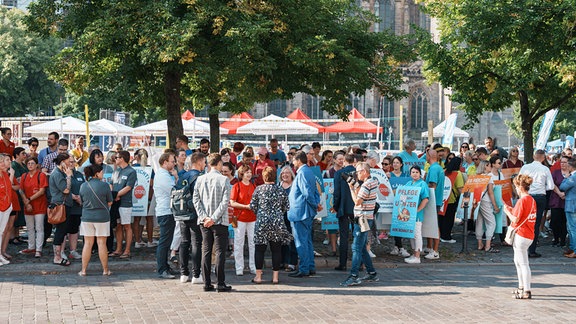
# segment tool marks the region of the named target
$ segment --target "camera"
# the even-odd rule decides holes
[[[353,186],[354,187],[358,186],[359,185],[358,183],[357,174],[356,172],[352,172],[348,173],[343,172],[341,175],[342,179]]]

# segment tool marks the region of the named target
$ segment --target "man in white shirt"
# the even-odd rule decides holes
[[[174,153],[165,153],[160,156],[159,162],[160,167],[156,173],[153,186],[156,203],[155,212],[160,229],[160,235],[158,243],[156,255],[157,267],[157,272],[160,278],[167,279],[173,279],[175,278],[168,264],[168,255],[175,228],[175,221],[170,207],[171,193],[175,185],[177,175],[174,168],[176,163],[176,159]]]
[[[543,214],[547,204],[546,191],[554,190],[554,183],[549,168],[542,164],[545,158],[545,151],[540,149],[535,151],[533,156],[534,160],[532,163],[526,164],[522,167],[519,173],[532,177],[533,182],[528,193],[535,199],[537,206],[537,210],[536,221],[534,229],[535,233],[535,237],[532,244],[529,248],[529,257],[534,258],[540,257],[542,255],[536,252],[540,230],[539,230]]]

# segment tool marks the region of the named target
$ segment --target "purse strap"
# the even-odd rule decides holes
[[[91,186],[89,182],[86,182],[86,183],[89,187],[93,193],[94,195],[99,201],[102,205],[103,207],[107,209],[108,208],[102,201],[95,192]]]

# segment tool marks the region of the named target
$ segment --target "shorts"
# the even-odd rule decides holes
[[[81,222],[80,229],[80,234],[84,236],[95,237],[106,237],[110,236],[110,222],[99,223],[95,222]]]
[[[122,225],[128,225],[132,223],[132,207],[119,207],[120,223]]]

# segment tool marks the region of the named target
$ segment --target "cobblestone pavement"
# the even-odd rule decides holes
[[[330,248],[322,244],[324,234],[318,229],[315,234],[315,248],[325,256],[316,258],[318,274],[310,278],[294,279],[282,272],[280,285],[250,283],[251,275],[235,276],[232,258],[227,260],[227,279],[236,291],[229,293],[203,292],[201,285],[182,284],[177,280],[161,280],[155,272],[154,248],[132,249],[132,259],[126,260],[110,259],[111,277],[103,277],[97,256],[93,256],[87,277],[79,277],[80,261],[75,259],[69,268],[51,264],[50,243],[41,259],[16,254],[23,246],[10,246],[9,251],[14,257],[12,264],[0,267],[0,323],[108,323],[255,322],[406,322],[411,321],[484,323],[494,321],[503,322],[546,321],[550,323],[570,322],[576,315],[576,260],[562,257],[562,249],[550,246],[551,238],[543,239],[538,250],[544,256],[530,260],[533,278],[533,300],[513,300],[511,292],[517,283],[511,247],[500,247],[501,253],[494,254],[476,251],[475,237],[467,236],[470,254],[460,254],[462,234],[455,234],[457,244],[440,244],[441,260],[425,260],[419,265],[404,265],[401,257],[388,255],[394,240],[382,240],[380,245],[372,245],[380,281],[349,288],[340,287],[339,283],[348,277],[346,273],[333,270],[338,258],[330,255]],[[265,270],[265,279],[270,279],[270,270]]]

